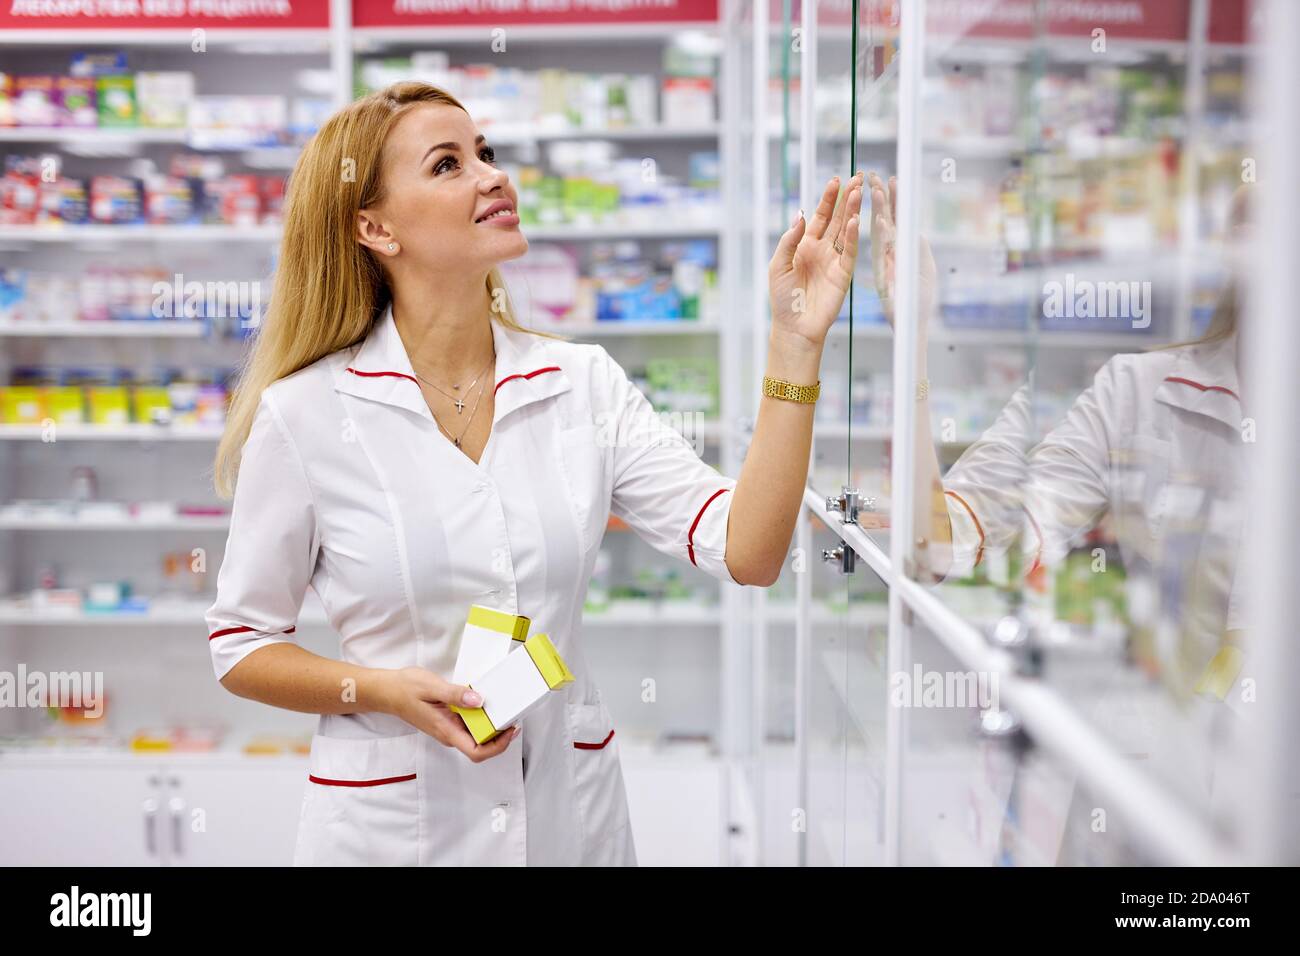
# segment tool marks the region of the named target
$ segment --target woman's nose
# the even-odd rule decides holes
[[[495,167],[489,167],[481,182],[485,192],[490,192],[495,189],[502,187],[508,182],[508,175],[505,170]]]

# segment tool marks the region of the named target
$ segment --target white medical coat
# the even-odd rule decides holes
[[[1237,705],[1241,677],[1223,702],[1189,695],[1222,646],[1225,632],[1247,627],[1243,609],[1244,575],[1238,574],[1246,513],[1245,491],[1249,419],[1240,399],[1235,338],[1110,358],[1060,422],[1038,441],[1030,385],[1022,386],[989,429],[965,451],[943,479],[953,536],[952,576],[961,576],[999,550],[1020,548],[1026,567],[1055,564],[1103,518],[1109,520],[1129,577],[1130,616],[1156,614],[1160,619],[1156,649],[1163,681],[1185,700],[1179,723],[1161,723],[1163,708],[1149,707],[1142,695],[1120,701],[1096,697],[1093,718],[1108,725],[1127,752],[1148,754],[1150,769],[1192,792],[1204,791],[1216,768],[1218,729],[1229,722],[1223,706],[1239,714],[1250,711]],[[1155,587],[1134,588],[1133,571],[1140,568]]]
[[[1207,618],[1199,623],[1212,638],[1212,656],[1224,629],[1240,627],[1240,584],[1233,581],[1242,531],[1246,417],[1239,395],[1234,339],[1110,358],[1064,418],[1038,442],[1029,384],[1019,389],[990,429],[969,447],[943,478],[953,535],[953,575],[967,573],[989,551],[1013,547],[1018,540],[1030,567],[1035,562],[1054,564],[1102,517],[1109,514],[1125,564],[1143,560],[1159,566],[1183,556],[1189,538],[1198,550],[1184,570],[1214,597],[1188,608]]]
[[[584,598],[610,513],[618,516],[651,545],[724,582],[736,583],[725,562],[727,523],[736,480],[719,474],[666,424],[602,346],[551,340],[490,322],[496,350],[494,419],[488,443],[477,465],[440,431],[421,393],[389,307],[362,342],[331,354],[265,388],[243,451],[225,554],[206,619],[215,674],[220,678],[249,653],[270,643],[292,641],[305,590],[314,589],[340,642],[340,659],[370,668],[424,667],[450,679],[469,606],[478,603],[531,617],[531,633],[547,632],[577,679],[523,719],[521,736],[501,756],[476,764],[396,717],[374,712],[322,716],[313,738],[295,864],[502,865],[635,864],[615,728],[582,653],[581,623]]]

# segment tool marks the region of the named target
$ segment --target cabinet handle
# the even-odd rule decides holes
[[[142,806],[145,830],[145,838],[147,853],[152,856],[157,856],[156,822],[158,807],[158,799],[150,797],[144,800]]]
[[[175,796],[170,799],[168,804],[172,823],[173,847],[176,857],[183,856],[183,830],[185,803],[179,796]]]

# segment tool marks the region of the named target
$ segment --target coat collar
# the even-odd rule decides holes
[[[434,423],[396,325],[390,303],[381,317],[377,318],[354,356],[335,371],[335,389],[358,397],[406,409]],[[546,340],[527,332],[510,329],[495,319],[489,319],[497,356],[491,387],[495,388],[494,426],[513,410],[571,389],[571,384],[558,362],[554,361]]]
[[[1159,402],[1191,412],[1208,416],[1238,430],[1241,426],[1243,417],[1236,365],[1236,335],[1218,342],[1189,346],[1181,351],[1172,370],[1157,387],[1155,397]]]

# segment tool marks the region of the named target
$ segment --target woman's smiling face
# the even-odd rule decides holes
[[[500,263],[523,256],[529,245],[519,226],[517,193],[507,174],[497,166],[493,150],[465,111],[447,104],[431,103],[416,106],[402,117],[390,133],[384,152],[385,201],[373,211],[389,229],[393,239],[371,243],[377,250],[385,250],[388,240],[397,242],[402,256],[438,272],[454,267],[483,273]],[[483,218],[501,208],[506,211]]]

